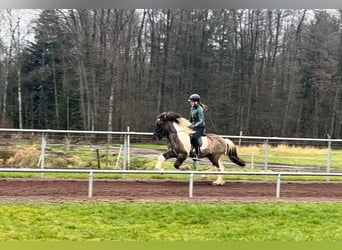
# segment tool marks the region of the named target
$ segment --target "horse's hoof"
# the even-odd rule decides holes
[[[214,184],[212,185],[219,186],[223,186],[225,183],[225,181],[216,181],[212,183]]]
[[[187,165],[183,165],[185,166],[181,166],[180,165],[179,170],[183,171],[192,170],[190,169],[192,168]]]
[[[214,166],[210,166],[209,169],[209,171],[218,171],[218,168]]]
[[[201,180],[208,180],[209,179],[207,175],[201,175]]]
[[[160,172],[161,175],[165,174],[164,173],[163,174],[164,170],[165,169],[155,169]]]

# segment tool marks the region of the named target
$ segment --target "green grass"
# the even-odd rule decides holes
[[[279,204],[275,205],[267,204],[242,204],[238,205],[228,204],[213,205],[209,204],[200,205],[179,203],[171,204],[145,204],[82,204],[44,205],[22,204],[0,205],[0,240],[18,240],[22,241],[33,240],[104,241],[231,241],[333,241],[342,240],[342,229],[340,225],[342,204]]]
[[[321,167],[325,168],[327,165],[328,153],[328,149],[323,148],[316,148],[307,146],[305,147],[298,147],[282,145],[276,146],[268,146],[268,164],[274,164],[296,166],[300,166]],[[248,162],[252,162],[262,164],[265,162],[265,145],[258,146],[254,146],[240,147],[239,152],[240,156]],[[332,160],[332,167],[338,170],[342,170],[342,150],[338,150],[333,148],[331,156]]]
[[[268,146],[268,164],[296,166],[306,166],[313,167],[326,168],[327,165],[328,151],[326,148],[318,148],[307,146],[303,147],[297,146],[277,145],[279,146]],[[238,148],[238,155],[248,163],[264,164],[265,160],[265,144],[257,146],[242,146]],[[332,148],[332,152],[331,156],[332,162],[332,167],[336,170],[342,170],[342,150],[339,150]],[[133,144],[130,146],[141,148],[159,150],[166,150],[166,145],[140,144]],[[224,161],[230,162],[227,156],[223,156]]]
[[[279,146],[268,146],[268,164],[274,164],[298,166],[306,166],[324,168],[327,166],[328,151],[326,148],[318,148],[306,146],[302,147],[298,146],[277,145]],[[46,154],[45,163],[46,167],[89,168],[98,168],[98,164],[95,147],[75,146],[68,151],[65,151],[65,145],[50,145],[49,148],[58,155],[52,155]],[[265,161],[265,144],[260,145],[254,145],[238,147],[239,156],[248,163],[263,164]],[[122,154],[119,160],[118,155],[114,155],[103,148],[100,151],[100,162],[101,168],[114,168],[118,162],[122,165]],[[131,169],[154,169],[155,159],[150,159],[144,158],[138,159],[131,156]],[[342,170],[342,151],[333,147],[331,156],[332,160],[332,168],[336,170]],[[137,148],[158,150],[162,152],[167,150],[166,144],[144,144],[132,143],[131,148]],[[39,144],[37,144],[36,152],[30,152],[30,155],[36,155],[36,159],[31,160],[37,166],[40,153]],[[28,146],[22,143],[17,145],[17,151],[21,148],[25,149]],[[228,158],[224,157],[225,161],[230,162]],[[114,145],[108,145],[110,149]],[[22,155],[28,155],[25,151]],[[105,148],[107,146],[101,145]]]

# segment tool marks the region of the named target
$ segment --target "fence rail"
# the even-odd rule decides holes
[[[43,176],[44,173],[55,172],[76,173],[87,173],[91,176],[96,173],[115,173],[130,174],[134,173],[141,174],[156,174],[159,172],[146,170],[141,171],[137,170],[129,170],[131,149],[130,148],[132,138],[137,137],[151,138],[153,134],[148,132],[137,132],[131,131],[128,127],[126,132],[114,131],[94,131],[72,130],[33,129],[16,129],[0,128],[0,135],[11,133],[24,134],[37,134],[41,136],[41,148],[39,164],[37,169],[25,169],[1,168],[0,172],[39,172]],[[288,175],[296,176],[300,175],[304,176],[313,175],[326,176],[328,181],[330,176],[340,176],[340,173],[331,173],[332,161],[332,146],[342,148],[342,139],[333,139],[329,138],[325,139],[309,138],[274,137],[248,136],[241,136],[220,135],[224,138],[234,139],[245,142],[256,141],[265,144],[263,159],[263,172],[220,172],[220,174],[227,175],[262,175],[267,176],[272,175],[278,177],[277,186],[280,184],[280,177]],[[120,154],[122,150],[122,169],[118,170],[72,169],[56,169],[56,166],[51,166],[48,170],[45,165],[45,161],[47,146],[47,137],[55,135],[56,134],[60,134],[66,137],[72,135],[103,135],[108,136],[113,135],[120,136],[123,140],[123,144],[120,150]],[[320,143],[322,145],[326,145],[327,150],[326,157],[326,173],[312,173],[308,172],[300,174],[296,172],[276,172],[278,171],[268,172],[269,168],[270,144],[275,142],[280,143],[284,141]],[[189,174],[190,182],[189,184],[191,188],[193,184],[192,178],[199,173],[195,171],[187,172],[170,171],[171,174]],[[279,191],[277,187],[277,197],[280,196],[280,185],[279,187]],[[192,188],[189,191],[189,196],[192,197]],[[200,174],[206,174],[205,170],[200,172]],[[212,175],[217,173],[207,172]],[[90,197],[93,193],[89,191]],[[91,179],[88,185],[92,184]],[[163,172],[168,174],[168,171]]]
[[[154,133],[144,132],[138,132],[130,131],[128,127],[126,132],[122,132],[116,131],[93,131],[71,130],[62,130],[40,129],[16,129],[0,128],[0,133],[28,133],[41,134],[41,147],[40,160],[39,165],[41,169],[45,169],[45,161],[46,139],[49,134],[60,134],[71,135],[75,134],[94,135],[115,135],[124,137],[123,143],[122,154],[123,159],[122,164],[122,170],[127,170],[130,163],[130,146],[132,138],[137,136],[141,137],[151,138]],[[270,146],[272,142],[293,141],[322,143],[326,145],[327,149],[326,162],[326,172],[329,173],[331,172],[332,164],[332,144],[337,145],[342,149],[342,139],[333,139],[329,138],[325,139],[311,138],[302,138],[280,137],[271,137],[249,136],[242,136],[220,135],[224,138],[235,139],[239,140],[239,144],[242,140],[246,141],[250,140],[262,142],[265,146],[264,153],[264,171],[268,170]]]
[[[281,195],[281,178],[284,176],[309,176],[342,177],[342,173],[331,173],[303,172],[238,172],[240,171],[232,172],[226,172],[198,171],[181,171],[173,170],[175,171],[137,170],[101,170],[79,169],[44,169],[34,168],[36,169],[28,168],[0,168],[0,173],[41,173],[71,173],[69,174],[81,173],[88,174],[88,198],[93,198],[93,192],[94,174],[126,174],[124,175],[133,174],[160,174],[185,175],[189,175],[189,190],[188,194],[189,198],[193,198],[194,184],[194,177],[197,175],[228,175],[232,176],[237,175],[264,176],[272,176],[276,177],[276,184],[275,197],[280,199]]]
[[[127,170],[130,162],[130,145],[133,136],[141,136],[151,138],[152,133],[142,132],[136,132],[127,130],[127,132],[109,131],[90,131],[68,130],[33,129],[12,129],[0,128],[0,133],[19,133],[17,134],[28,133],[41,134],[41,148],[39,166],[41,168],[8,168],[6,167],[0,168],[0,173],[9,172],[23,172],[40,173],[42,177],[44,173],[83,173],[89,175],[88,197],[91,198],[93,195],[93,190],[94,174],[162,174],[189,175],[189,198],[193,198],[194,180],[195,175],[216,175],[218,174],[234,176],[240,175],[259,176],[272,176],[276,177],[276,184],[275,197],[278,198],[281,196],[281,178],[284,176],[319,176],[328,178],[334,176],[342,176],[342,173],[331,173],[332,159],[332,144],[342,146],[342,139],[333,139],[299,138],[277,137],[242,136],[237,136],[221,135],[222,137],[231,139],[246,140],[255,140],[260,141],[265,144],[264,159],[264,171],[258,172],[237,172],[231,171],[227,172],[195,171],[165,171],[161,172],[156,170]],[[52,134],[63,134],[67,135],[74,134],[81,134],[118,135],[124,137],[122,150],[123,152],[122,170],[116,169],[112,170],[106,169],[67,169],[45,168],[46,137]],[[269,155],[269,146],[271,142],[281,142],[284,141],[298,141],[317,142],[326,144],[327,148],[326,164],[327,169],[325,173],[321,172],[279,172],[275,171],[271,172],[268,171]]]

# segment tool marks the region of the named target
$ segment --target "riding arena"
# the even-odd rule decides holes
[[[327,165],[320,168],[304,167],[274,164],[268,163],[267,141],[283,142],[285,138],[232,137],[222,139],[224,148],[220,155],[211,154],[212,150],[203,150],[203,158],[195,163],[191,157],[174,155],[169,154],[180,150],[172,150],[166,139],[159,142],[160,146],[168,144],[168,150],[151,149],[135,147],[137,141],[150,142],[155,133],[126,132],[78,131],[48,130],[27,130],[1,129],[0,134],[2,141],[3,155],[5,150],[13,151],[17,150],[16,154],[21,154],[12,142],[17,141],[25,141],[31,145],[38,144],[38,161],[31,165],[10,165],[2,160],[0,170],[0,195],[2,203],[23,202],[53,203],[58,202],[77,202],[90,203],[102,201],[109,202],[142,202],[147,201],[164,203],[171,202],[210,203],[253,203],[322,202],[331,201],[338,202],[342,201],[342,176],[337,170],[331,169],[331,155],[327,154]],[[89,147],[94,153],[93,157],[99,164],[91,167],[81,166],[75,170],[72,166],[66,166],[60,163],[68,157],[64,153],[52,150],[53,147],[71,151],[76,149],[80,145]],[[243,155],[238,152],[241,141],[249,144],[251,140],[264,145],[264,163],[257,163],[253,161],[253,155]],[[153,161],[151,169],[141,169],[131,166],[133,159],[142,159],[146,162]],[[101,146],[94,138],[106,138],[110,135],[123,143],[110,146],[104,142]],[[307,139],[306,144],[335,145],[341,145],[340,141],[331,141],[312,139]],[[165,170],[160,169],[161,164],[160,159],[175,166]],[[100,164],[107,157],[104,152],[115,158],[109,165]],[[292,143],[305,141],[300,138],[287,138]],[[180,165],[187,166],[187,170],[179,168]],[[166,123],[165,113],[160,115],[157,120],[163,116]],[[54,159],[52,166],[49,157]],[[219,158],[224,154],[227,158]]]

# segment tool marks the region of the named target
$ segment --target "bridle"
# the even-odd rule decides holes
[[[167,133],[163,130],[165,129],[162,129],[160,124],[159,121],[160,123],[160,118],[158,118],[155,123],[158,128],[157,133],[156,130],[154,134],[158,137],[156,138],[161,139],[165,137],[166,135],[167,137]]]

